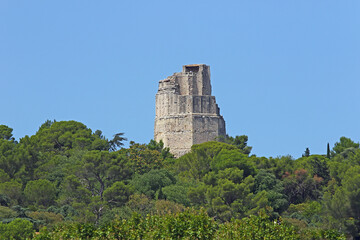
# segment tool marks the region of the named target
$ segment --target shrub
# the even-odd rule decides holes
[[[34,232],[33,227],[33,225],[30,221],[18,218],[7,224],[3,223],[0,223],[0,239],[9,239],[20,240],[22,239],[31,238]]]

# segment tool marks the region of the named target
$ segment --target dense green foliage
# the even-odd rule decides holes
[[[178,238],[195,239],[345,239],[345,236],[359,238],[360,224],[360,145],[343,136],[332,149],[324,144],[324,155],[311,155],[308,148],[299,160],[288,156],[272,158],[259,157],[250,154],[252,147],[247,145],[248,136],[227,137],[193,146],[192,151],[176,160],[164,145],[151,140],[149,144],[130,143],[129,147],[123,149],[123,142],[127,140],[122,133],[115,134],[112,140],[105,138],[100,130],[93,131],[81,123],[73,121],[45,121],[34,136],[26,136],[17,141],[12,137],[12,128],[0,124],[0,239],[23,239],[27,238],[44,239],[170,239]]]
[[[240,239],[244,240],[253,239],[275,239],[299,240],[307,238],[312,239],[346,239],[344,235],[334,230],[313,230],[305,232],[299,232],[295,227],[288,223],[284,222],[280,219],[276,221],[271,221],[268,216],[260,212],[260,216],[252,216],[242,220],[236,219],[222,224],[217,222],[206,214],[203,209],[196,211],[188,209],[180,213],[174,214],[168,214],[164,216],[154,215],[149,215],[145,217],[135,214],[129,219],[117,220],[108,225],[97,227],[87,224],[65,224],[59,225],[50,232],[45,228],[37,235],[33,238],[38,240],[53,239],[133,239],[218,239]]]

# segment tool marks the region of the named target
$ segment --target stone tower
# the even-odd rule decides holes
[[[164,80],[159,80],[159,87],[156,96],[156,112],[154,132],[154,139],[158,142],[162,140],[165,147],[169,147],[171,152],[177,157],[181,156],[190,151],[192,145],[214,140],[217,137],[221,135],[226,136],[225,122],[216,103],[215,97],[211,95],[210,70],[209,66],[202,64],[195,64],[193,65],[185,65],[182,72],[174,74]]]

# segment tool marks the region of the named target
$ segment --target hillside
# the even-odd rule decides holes
[[[93,131],[80,122],[70,121],[45,121],[35,135],[22,137],[18,142],[12,136],[12,128],[0,124],[0,222],[0,239],[6,239],[12,236],[16,239],[30,238],[41,239],[95,238],[100,239],[135,239],[142,235],[144,239],[176,238],[181,237],[196,239],[258,239],[268,235],[270,239],[317,239],[342,239],[346,236],[359,238],[360,220],[360,153],[359,144],[343,136],[325,155],[311,155],[308,148],[299,160],[287,155],[267,158],[252,155],[247,136],[228,137],[192,146],[191,152],[179,158],[174,158],[163,144],[153,141],[147,144],[131,142],[128,148],[121,147],[126,139],[123,133],[115,134],[113,138],[107,139],[100,130]]]

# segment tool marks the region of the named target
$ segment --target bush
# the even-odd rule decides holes
[[[148,215],[144,217],[136,213],[128,220],[116,220],[105,226],[96,228],[92,225],[75,223],[65,224],[60,225],[50,232],[46,229],[41,230],[40,234],[36,235],[34,239],[40,240],[55,239],[127,239],[131,240],[140,239],[200,239],[230,239],[228,240],[236,239],[245,240],[250,239],[255,240],[259,239],[278,240],[278,239],[287,240],[314,239],[312,240],[333,239],[345,240],[345,236],[334,230],[310,229],[307,231],[297,231],[294,226],[280,219],[273,221],[265,214],[260,212],[258,216],[252,216],[241,220],[237,219],[223,224],[218,224],[202,209],[198,211],[191,209],[186,209],[185,211],[166,215]]]
[[[33,227],[33,225],[30,221],[18,218],[7,224],[3,223],[0,223],[0,239],[12,239],[19,240],[23,239],[30,238],[32,237],[34,232]]]
[[[39,211],[35,211],[28,214],[30,218],[40,221],[46,226],[51,226],[55,224],[63,221],[63,217],[61,214],[57,214],[52,212]]]
[[[58,225],[54,230],[50,232],[46,229],[41,230],[40,234],[36,235],[34,239],[42,240],[47,239],[165,239],[179,239],[183,238],[190,239],[212,239],[215,232],[216,226],[215,221],[208,217],[208,216],[204,210],[198,211],[187,209],[184,212],[162,216],[156,215],[150,215],[143,217],[138,214],[134,214],[130,220],[118,220],[106,226],[96,229],[93,225],[87,224],[81,224],[75,223]]]
[[[252,216],[248,218],[241,220],[233,220],[230,222],[225,223],[221,225],[219,230],[216,235],[215,239],[254,239],[252,240],[261,239],[267,239],[272,240],[283,239],[283,240],[287,239],[291,240],[296,239],[300,239],[300,236],[296,232],[293,226],[282,223],[281,219],[274,221],[270,221],[268,216],[262,213],[259,213],[259,216]]]

